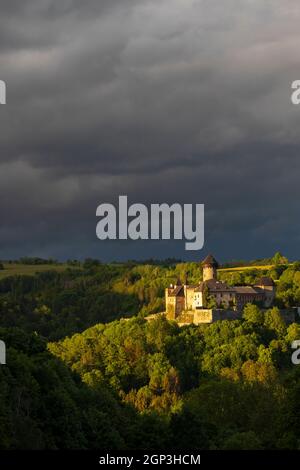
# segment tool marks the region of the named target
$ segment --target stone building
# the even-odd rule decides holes
[[[243,308],[246,303],[258,302],[267,308],[272,305],[275,295],[275,286],[273,280],[268,277],[263,277],[256,282],[254,286],[229,286],[228,284],[217,279],[217,273],[218,263],[212,255],[208,255],[202,262],[203,274],[203,280],[197,285],[189,285],[187,282],[182,284],[179,278],[176,283],[165,290],[166,310],[167,319],[174,320],[183,314],[191,319],[194,314],[194,319],[198,319],[197,323],[202,323],[201,318],[203,318],[203,323],[214,321],[214,316],[216,319],[225,318],[238,318]]]

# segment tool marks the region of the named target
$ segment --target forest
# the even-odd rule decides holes
[[[268,266],[249,264],[249,269],[220,270],[218,277],[233,285],[251,284],[260,275],[270,275],[276,283],[276,298],[274,306],[268,310],[262,310],[256,305],[245,305],[242,320],[222,321],[209,325],[180,327],[160,316],[148,322],[145,318],[148,314],[164,311],[164,288],[179,277],[193,283],[199,282],[202,276],[200,263],[159,263],[145,264],[132,262],[105,264],[92,260],[81,263],[72,261],[61,271],[51,270],[30,275],[16,275],[0,279],[0,338],[7,346],[7,365],[0,365],[0,449],[7,449],[300,449],[300,407],[298,398],[300,390],[300,367],[291,362],[291,342],[300,339],[300,322],[286,324],[279,309],[288,310],[300,304],[300,262],[291,263],[279,256]]]

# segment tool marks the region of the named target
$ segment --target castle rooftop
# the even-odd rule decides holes
[[[208,254],[204,260],[203,260],[201,264],[204,266],[212,266],[217,268],[219,265],[217,261],[216,260],[213,255],[209,254],[209,256]]]

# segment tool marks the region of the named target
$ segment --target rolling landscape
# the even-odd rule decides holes
[[[211,324],[180,326],[174,321],[169,321],[162,315],[152,315],[165,311],[165,287],[186,275],[194,284],[203,278],[200,262],[189,263],[165,261],[114,263],[106,264],[94,259],[58,263],[52,260],[25,259],[14,262],[2,262],[0,285],[0,338],[7,346],[7,364],[0,367],[0,449],[167,449],[299,449],[299,368],[291,363],[291,342],[300,338],[300,325],[296,308],[300,303],[300,262],[290,262],[277,252],[274,258],[218,268],[218,278],[230,285],[253,284],[259,275],[271,276],[276,286],[276,297],[272,308],[264,309],[254,303],[245,304],[241,319],[217,321]],[[282,312],[294,312],[294,321],[287,321]]]

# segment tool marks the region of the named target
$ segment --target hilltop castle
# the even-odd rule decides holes
[[[212,255],[208,255],[201,264],[203,269],[203,280],[197,285],[189,285],[186,280],[184,284],[178,279],[175,285],[171,285],[165,290],[166,306],[166,315],[169,320],[175,320],[182,324],[191,323],[209,323],[221,319],[232,319],[240,317],[243,308],[246,303],[258,302],[267,308],[272,305],[275,295],[275,286],[273,280],[268,277],[262,277],[252,286],[230,286],[224,282],[217,280],[217,273],[218,263]]]

